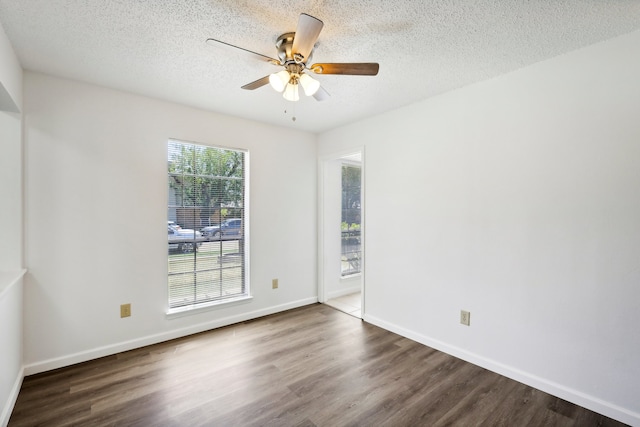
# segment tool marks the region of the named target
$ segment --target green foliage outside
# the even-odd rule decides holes
[[[359,224],[353,223],[349,225],[347,222],[342,222],[341,225],[341,230],[344,231],[358,231],[361,229],[361,225]]]
[[[351,230],[353,226],[361,223],[361,169],[359,166],[347,165],[342,165],[342,221],[351,225],[346,228]]]
[[[242,217],[243,197],[244,152],[195,145],[178,142],[170,142],[169,147],[168,169],[169,175],[169,186],[175,192],[177,200],[177,207],[194,208],[199,208],[200,216],[206,224],[213,215],[219,222],[227,216],[236,217]]]

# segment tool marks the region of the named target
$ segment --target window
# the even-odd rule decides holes
[[[342,169],[342,212],[341,235],[341,275],[345,276],[362,272],[361,271],[361,169],[360,165],[343,164]]]
[[[248,153],[242,151],[204,146],[171,140],[168,143],[168,297],[169,309],[184,309],[245,298],[249,296],[246,259],[247,245],[245,238],[247,234],[246,205],[246,180]]]

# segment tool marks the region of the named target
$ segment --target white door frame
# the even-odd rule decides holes
[[[362,226],[361,239],[361,248],[362,252],[361,267],[361,313],[363,318],[365,311],[365,272],[366,268],[365,243],[366,228],[365,219],[366,215],[365,204],[365,146],[355,147],[355,148],[332,153],[318,157],[318,209],[317,213],[318,221],[318,229],[317,238],[318,242],[317,259],[318,302],[325,303],[327,299],[327,293],[325,287],[325,262],[324,258],[325,244],[324,233],[326,228],[324,211],[325,205],[325,197],[327,197],[326,180],[325,168],[328,163],[343,159],[350,156],[360,154],[361,160],[361,222]]]

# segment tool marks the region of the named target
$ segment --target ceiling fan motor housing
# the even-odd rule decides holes
[[[276,46],[281,64],[286,66],[290,64],[302,64],[302,69],[299,70],[302,71],[307,63],[311,60],[312,54],[311,52],[308,57],[304,58],[304,57],[297,58],[298,54],[292,53],[292,48],[295,35],[295,32],[288,32],[290,33],[285,33],[278,37],[276,42]]]

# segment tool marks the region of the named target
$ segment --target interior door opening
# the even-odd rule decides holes
[[[319,265],[320,263],[319,300],[339,310],[359,318],[363,317],[364,285],[364,244],[363,161],[362,151],[325,158],[321,165],[321,174],[320,199],[321,211]]]

